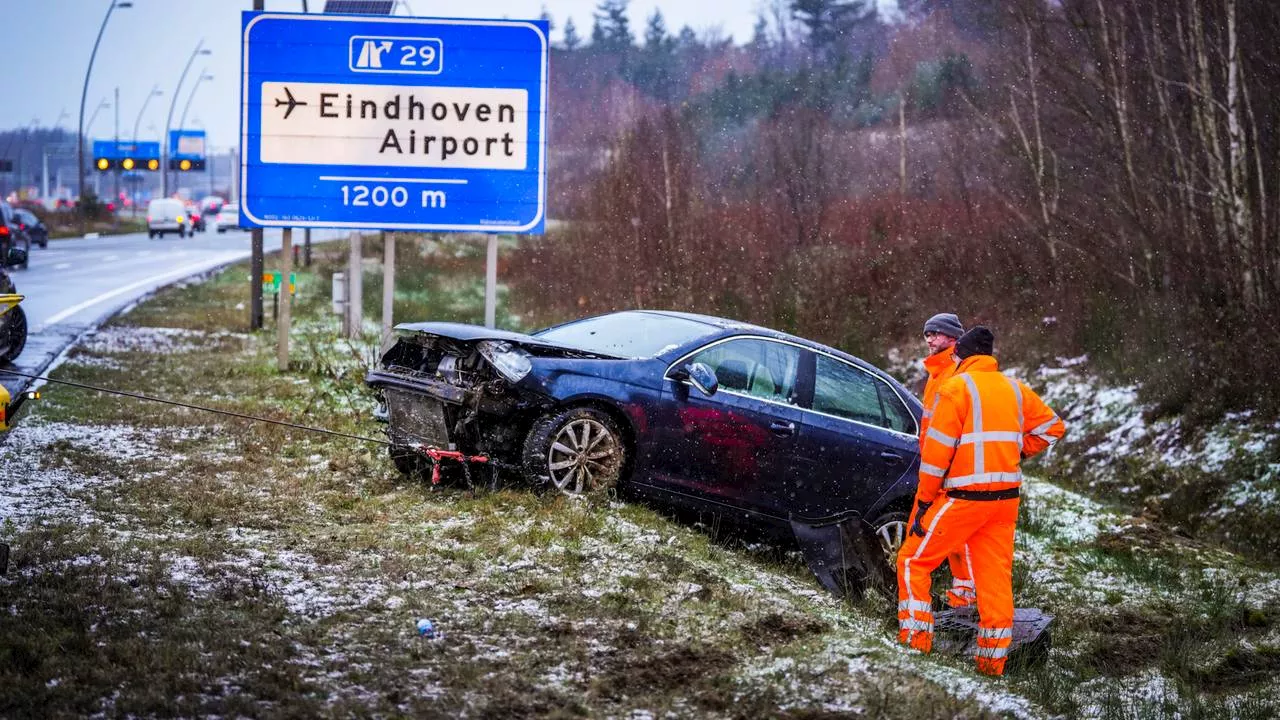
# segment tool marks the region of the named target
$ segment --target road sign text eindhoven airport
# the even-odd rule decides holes
[[[468,20],[245,12],[242,21],[242,141],[241,224],[246,226],[542,233],[545,223],[545,178],[548,57],[547,24],[542,21]]]

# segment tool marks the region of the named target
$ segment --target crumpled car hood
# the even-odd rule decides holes
[[[489,340],[504,341],[532,348],[541,348],[567,350],[582,356],[608,358],[612,356],[559,343],[552,343],[531,335],[470,324],[447,322],[420,322],[398,324],[395,329],[400,332],[429,334],[466,342]]]

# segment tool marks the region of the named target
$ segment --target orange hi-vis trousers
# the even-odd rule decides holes
[[[988,501],[963,500],[947,497],[943,494],[921,520],[926,533],[923,538],[909,533],[898,554],[899,601],[899,642],[928,653],[933,643],[933,617],[931,605],[931,574],[948,556],[967,545],[972,565],[979,617],[976,660],[979,671],[994,675],[1002,675],[1012,637],[1014,609],[1012,593],[1012,571],[1015,528],[1020,500],[1016,498]]]

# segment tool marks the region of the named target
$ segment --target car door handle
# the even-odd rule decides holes
[[[889,464],[897,464],[903,460],[903,456],[898,453],[890,451],[884,451],[880,453],[880,458]]]
[[[782,421],[776,420],[771,422],[770,429],[775,435],[784,436],[789,436],[794,434],[795,430],[795,423],[788,421]]]

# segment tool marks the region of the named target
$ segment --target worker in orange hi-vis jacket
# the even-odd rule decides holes
[[[958,362],[953,352],[956,341],[965,331],[957,315],[953,313],[938,313],[929,318],[924,325],[924,338],[930,354],[921,362],[928,374],[922,397],[923,412],[919,437],[922,451],[932,411],[937,399],[938,391],[944,382],[955,375]],[[966,544],[947,559],[953,578],[952,587],[947,594],[948,605],[955,608],[972,606],[976,600],[972,575],[971,558]]]
[[[933,617],[930,596],[931,574],[947,556],[967,543],[971,555],[979,618],[976,659],[980,672],[1002,675],[1013,634],[1012,570],[1015,528],[1021,483],[1020,461],[1041,452],[1063,436],[1066,425],[1026,384],[1002,374],[992,353],[994,338],[989,329],[979,326],[965,333],[956,343],[955,352],[960,361],[956,376],[942,383],[922,448],[914,521],[898,555],[899,601],[899,641],[926,653],[933,648]]]

